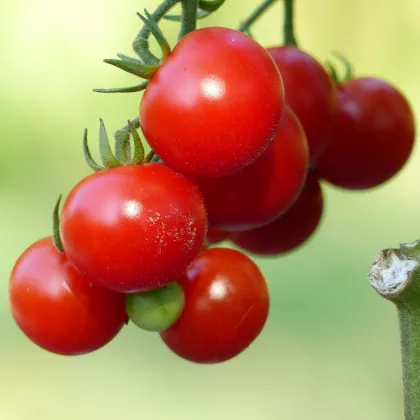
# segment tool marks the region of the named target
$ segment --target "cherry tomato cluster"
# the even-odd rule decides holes
[[[231,359],[248,347],[262,331],[269,313],[269,296],[267,284],[258,266],[242,251],[212,246],[227,239],[244,251],[259,255],[281,255],[296,249],[315,233],[324,209],[321,179],[343,188],[364,189],[379,185],[397,173],[408,159],[414,143],[413,115],[404,96],[388,83],[374,78],[349,78],[340,80],[306,52],[289,45],[265,49],[247,34],[227,28],[210,27],[193,31],[182,37],[172,51],[151,16],[142,17],[147,29],[157,38],[162,50],[162,60],[146,62],[120,55],[121,60],[105,61],[148,80],[138,86],[100,91],[124,92],[145,90],[140,102],[139,117],[117,132],[115,152],[111,150],[107,133],[101,119],[99,138],[102,166],[92,159],[85,134],[83,145],[86,160],[95,172],[78,182],[65,200],[60,214],[58,201],[54,214],[54,234],[33,244],[18,259],[11,274],[9,292],[12,313],[18,325],[31,340],[48,351],[65,355],[82,354],[96,350],[111,341],[129,320],[141,328],[159,333],[164,343],[177,355],[196,363],[216,363]],[[137,127],[142,131],[153,152],[146,156]]]

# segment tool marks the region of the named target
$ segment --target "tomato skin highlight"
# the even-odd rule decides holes
[[[139,114],[141,128],[152,149],[170,166],[183,173],[201,176],[224,176],[239,170],[254,162],[270,144],[277,132],[283,112],[284,94],[281,76],[275,64],[263,47],[246,35],[228,28],[212,27],[197,30],[183,37],[176,45],[169,57],[151,80],[141,100]]]
[[[230,239],[244,250],[256,255],[275,256],[288,253],[295,250],[304,243],[316,232],[322,217],[324,204],[322,190],[318,179],[313,173],[309,173],[306,183],[297,200],[288,210],[284,215],[269,224],[259,228],[247,231],[232,234]]]
[[[12,315],[20,328],[28,338],[45,350],[62,355],[78,355],[94,351],[105,345],[115,337],[127,320],[124,295],[118,294],[95,286],[72,266],[65,255],[56,250],[51,237],[47,237],[31,245],[18,259],[13,269],[9,284],[9,298]]]
[[[202,177],[192,179],[198,186],[203,195],[208,214],[208,220],[211,227],[228,231],[241,231],[255,228],[271,222],[287,210],[297,198],[306,178],[308,167],[308,148],[305,134],[297,118],[287,107],[280,128],[272,144],[256,162],[241,171],[229,176],[214,178]]]
[[[311,162],[316,160],[326,148],[332,124],[335,118],[337,103],[337,90],[325,68],[309,54],[293,46],[270,47],[267,50],[276,63],[281,73],[284,85],[287,105],[293,110],[299,119],[305,131],[308,142]]]
[[[317,163],[317,171],[320,176],[330,183],[343,188],[358,190],[372,188],[381,184],[393,177],[405,164],[411,153],[414,144],[415,132],[415,126],[413,114],[409,104],[401,92],[387,82],[374,78],[358,78],[349,80],[339,87],[339,101],[337,118],[332,131],[328,147]]]
[[[185,304],[183,312],[179,320],[170,328],[160,333],[164,342],[174,353],[187,360],[198,363],[206,364],[223,362],[236,356],[248,347],[257,337],[265,325],[269,310],[269,297],[267,285],[257,265],[245,255],[235,250],[224,248],[212,248],[202,252],[194,261],[179,282],[185,292]]]
[[[163,286],[182,274],[202,248],[206,232],[207,220],[202,197],[196,186],[182,175],[159,163],[149,163],[136,166],[124,166],[95,173],[85,178],[74,187],[63,205],[60,230],[64,247],[69,259],[80,272],[92,279],[92,281],[108,289],[124,293],[131,293],[148,290]]]

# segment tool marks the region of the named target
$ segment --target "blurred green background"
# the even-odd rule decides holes
[[[164,346],[157,335],[141,332],[131,324],[107,347],[88,356],[67,358],[47,354],[28,341],[14,324],[8,309],[7,292],[8,278],[15,260],[28,245],[51,232],[50,215],[58,193],[67,193],[75,182],[89,173],[81,154],[82,129],[89,128],[92,142],[97,140],[98,117],[103,117],[109,130],[114,131],[137,112],[138,94],[108,96],[92,93],[92,88],[121,86],[136,83],[135,78],[102,63],[102,59],[118,52],[130,53],[131,42],[141,24],[134,13],[146,7],[152,10],[158,2],[154,0],[77,0],[62,3],[56,0],[16,0],[4,2],[0,19],[2,61],[0,197],[1,224],[0,297],[0,420],[136,419],[171,420],[275,420],[279,419],[346,420],[397,420],[403,418],[397,321],[393,306],[378,297],[368,284],[366,272],[378,250],[420,238],[420,193],[416,187],[420,176],[418,146],[408,165],[400,174],[381,188],[362,193],[343,192],[326,186],[326,213],[317,236],[295,254],[276,260],[257,260],[269,281],[272,297],[272,309],[266,329],[249,350],[230,362],[214,366],[193,365],[175,357]],[[415,110],[420,110],[420,24],[420,3],[416,0],[297,0],[297,33],[301,46],[323,60],[332,49],[338,49],[355,63],[358,75],[378,75],[393,82],[407,94]],[[227,0],[222,9],[200,24],[236,27],[257,5],[257,0]],[[282,7],[278,4],[254,27],[254,34],[264,46],[281,42]],[[161,28],[175,41],[176,24],[164,23]]]

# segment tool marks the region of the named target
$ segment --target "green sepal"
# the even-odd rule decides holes
[[[117,131],[114,136],[115,140],[115,155],[118,160],[124,165],[128,164],[130,160],[129,154],[129,149],[131,149],[130,142],[130,133],[124,128]]]
[[[166,20],[177,22],[180,22],[181,20],[181,15],[168,15],[164,16],[165,21]],[[202,10],[198,10],[197,13],[197,17],[195,17],[199,20],[205,18],[211,14],[211,12],[207,12]]]
[[[152,35],[153,35],[161,49],[162,55],[162,61],[165,61],[171,52],[171,48],[167,40],[160,29],[156,22],[146,9],[144,9],[145,17],[139,13],[137,13],[138,17],[142,20],[144,24],[148,26]]]
[[[61,238],[60,233],[59,211],[59,210],[62,197],[61,193],[58,197],[58,198],[54,207],[53,214],[53,242],[56,248],[60,253],[64,253],[64,249]]]
[[[329,73],[334,85],[338,85],[340,82],[339,76],[337,70],[333,64],[328,60],[326,60],[324,64]]]
[[[149,25],[144,25],[138,33],[132,44],[132,48],[136,53],[145,63],[152,64],[159,64],[160,60],[150,51],[149,47],[149,43],[148,39],[151,33]],[[152,16],[155,22],[159,22],[166,13],[168,13],[171,8],[181,1],[179,0],[163,0],[153,13]]]
[[[132,125],[136,128],[139,128],[140,126],[139,117],[137,117],[131,120],[130,121]],[[129,126],[126,126],[126,129],[129,130]]]
[[[336,51],[332,51],[331,54],[344,65],[345,70],[344,77],[339,81],[342,83],[354,77],[354,69],[351,63],[350,62],[345,56],[340,53]]]
[[[118,53],[117,55],[121,60],[128,61],[139,64],[144,64],[141,60],[124,55],[125,54]]]
[[[104,124],[102,119],[100,119],[99,140],[99,146],[101,158],[104,165],[107,169],[121,166],[121,162],[115,157],[111,149],[109,141]]]
[[[93,171],[98,172],[104,170],[105,168],[97,164],[94,160],[89,149],[87,137],[88,133],[88,131],[86,128],[84,132],[83,143],[83,151],[85,160],[88,165]]]
[[[156,155],[153,151],[148,154],[153,153],[153,155],[149,161],[149,162],[158,163],[163,163],[163,162],[157,154]]]
[[[155,55],[149,51],[149,42],[147,38],[142,38],[138,36],[132,43],[132,47],[135,52],[140,56],[144,55],[147,59],[149,64],[154,64],[159,65],[160,61],[157,57],[153,56]],[[146,54],[146,50],[147,52],[147,57]]]
[[[129,119],[128,124],[128,125],[130,129],[132,138],[133,138],[134,150],[133,157],[130,162],[131,166],[132,165],[142,164],[144,162],[145,152],[144,147],[139,134],[136,129],[136,128],[130,120]]]
[[[148,79],[152,78],[155,73],[156,73],[160,66],[156,65],[140,64],[125,60],[111,59],[105,59],[104,62],[112,65],[129,73],[144,79]]]
[[[118,88],[100,89],[96,89],[92,90],[95,92],[104,93],[124,93],[139,92],[144,90],[147,86],[149,82],[148,80],[147,80],[137,85],[126,87]]]
[[[344,67],[344,75],[341,76],[338,72],[335,65],[332,64],[331,60],[325,60],[325,66],[328,70],[335,85],[339,85],[354,77],[354,70],[352,65],[348,59],[336,51],[332,51],[331,56],[339,61]]]
[[[131,160],[131,148],[130,139],[131,129],[129,124],[128,124],[116,131],[114,136],[115,140],[115,146],[116,158],[121,162],[128,165]],[[130,121],[130,122],[135,128],[139,128],[139,118],[137,117]]]

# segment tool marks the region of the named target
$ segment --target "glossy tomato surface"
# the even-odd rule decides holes
[[[322,65],[310,55],[303,51],[292,46],[282,46],[267,49],[279,68],[283,79],[287,105],[295,112],[301,122],[307,136],[311,161],[316,160],[326,148],[332,123],[336,112],[337,96],[336,89],[328,73]]]
[[[185,293],[185,304],[183,312],[179,320],[170,328],[160,333],[163,340],[170,349],[178,355],[190,361],[203,364],[223,362],[236,356],[249,346],[256,338],[264,327],[269,311],[269,295],[265,280],[256,264],[245,255],[237,251],[225,248],[213,248],[202,252],[194,261],[180,281]]]
[[[384,81],[374,78],[359,78],[347,81],[339,88],[339,100],[337,120],[332,132],[328,147],[317,163],[317,170],[320,176],[332,184],[346,189],[365,189],[377,186],[388,180],[402,168],[410,156],[413,147],[415,134],[414,118],[407,99],[394,87]]]
[[[302,190],[298,199],[286,213],[272,223],[259,228],[243,232],[233,233],[230,239],[237,245],[246,251],[260,255],[280,255],[294,250],[307,241],[316,231],[321,219],[323,211],[323,196],[321,187],[317,178],[313,173],[309,173],[304,187]]]
[[[308,152],[306,136],[297,118],[287,107],[282,122],[274,141],[259,159],[251,165],[241,171],[229,176],[214,178],[202,177],[193,179],[200,189],[203,195],[208,213],[209,225],[214,228],[231,231],[251,229],[268,223],[277,218],[291,206],[297,197],[305,181],[308,168]]]
[[[269,145],[277,132],[283,111],[284,95],[281,77],[272,59],[262,46],[246,35],[228,28],[210,27],[197,30],[183,37],[177,44],[167,60],[153,77],[145,91],[140,106],[140,124],[146,138],[154,151],[170,166],[182,172],[203,176],[220,176],[229,174],[251,164]]]
[[[64,248],[70,260],[80,272],[89,277],[94,282],[112,290],[126,293],[147,290],[162,286],[176,279],[199,253],[203,245],[207,226],[206,213],[201,195],[196,186],[182,175],[159,163],[151,163],[142,165],[119,167],[95,173],[87,177],[74,187],[64,204],[61,219],[61,234]]]
[[[26,250],[17,261],[11,275],[9,285],[9,297],[12,315],[18,325],[28,338],[45,350],[62,355],[76,355],[91,352],[105,345],[115,337],[127,320],[124,295],[111,292],[93,285],[90,280],[78,272],[70,263],[65,255],[56,250],[51,237],[47,237],[38,241]]]

